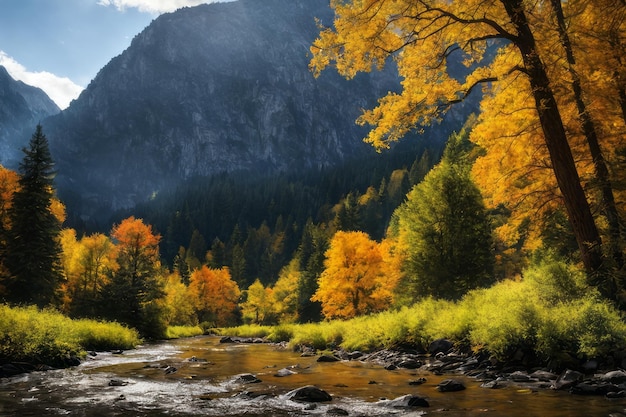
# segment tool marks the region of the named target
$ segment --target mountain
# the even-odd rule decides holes
[[[319,33],[315,18],[327,24],[333,22],[328,0],[240,0],[181,9],[157,18],[133,40],[129,48],[109,62],[70,107],[43,123],[58,169],[57,185],[70,210],[75,209],[88,216],[98,211],[130,207],[183,180],[225,172],[245,171],[254,176],[329,166],[375,152],[361,141],[367,131],[354,123],[362,108],[373,106],[380,95],[399,86],[397,76],[392,72],[361,75],[348,82],[330,70],[316,80],[308,69],[309,46]]]
[[[14,80],[3,66],[0,66],[0,164],[15,168],[21,157],[20,149],[27,143],[22,141],[22,131],[26,129],[33,133],[37,124],[48,116],[59,113],[60,109],[41,89],[30,86],[20,81]]]

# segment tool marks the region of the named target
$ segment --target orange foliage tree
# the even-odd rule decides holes
[[[347,232],[339,231],[333,237],[326,253],[325,268],[318,281],[318,288],[311,300],[321,302],[323,315],[328,319],[337,318],[349,318],[361,315],[384,310],[392,304],[394,290],[398,282],[399,274],[397,267],[393,262],[389,262],[390,257],[386,250],[389,246],[379,244],[363,232]]]
[[[119,267],[112,275],[111,280],[105,289],[105,301],[110,306],[104,314],[107,318],[115,319],[138,329],[144,336],[153,337],[160,337],[164,334],[165,324],[163,320],[161,299],[164,295],[162,283],[159,279],[160,261],[159,247],[160,235],[154,233],[151,226],[131,216],[112,228],[111,237],[117,246],[117,254],[116,261]]]
[[[234,324],[236,317],[236,309],[241,293],[240,289],[232,279],[228,268],[213,269],[203,265],[200,269],[196,269],[191,275],[189,287],[189,291],[194,302],[201,322],[210,322],[218,326],[230,325]]]
[[[12,203],[12,196],[19,186],[19,175],[14,171],[7,169],[0,165],[0,296],[4,293],[3,281],[8,278],[8,272],[4,264],[8,242],[9,241],[8,234],[10,227],[9,210]]]

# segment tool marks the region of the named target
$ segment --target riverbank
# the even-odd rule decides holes
[[[225,417],[326,415],[414,417],[418,415],[479,417],[486,415],[514,417],[555,417],[622,416],[626,407],[626,399],[572,395],[566,390],[525,388],[521,383],[488,389],[480,379],[459,373],[445,373],[426,371],[422,368],[389,368],[374,360],[386,358],[391,352],[379,351],[368,354],[359,359],[327,361],[332,351],[305,352],[295,351],[283,343],[222,343],[219,337],[205,336],[146,343],[120,354],[100,353],[94,357],[90,356],[79,366],[45,372],[34,372],[11,378],[0,379],[0,415],[47,415],[53,412],[60,415],[96,415],[104,417],[126,415],[162,417],[201,415]],[[311,403],[291,397],[297,390],[312,385],[331,395],[329,401]],[[452,360],[454,355],[431,357],[423,354],[424,366],[431,362]],[[459,382],[466,388],[459,391],[449,391],[460,385],[448,380]],[[401,353],[393,352],[399,360]],[[411,352],[403,352],[408,359]]]
[[[470,291],[459,302],[426,298],[409,307],[343,320],[331,320],[318,323],[296,324],[282,324],[274,326],[249,325],[219,330],[224,335],[247,337],[262,337],[272,341],[288,341],[292,346],[307,345],[319,350],[339,348],[349,351],[369,351],[407,347],[425,352],[433,341],[441,339],[453,340],[457,350],[474,354],[484,354],[501,363],[517,360],[529,368],[542,366],[557,370],[597,363],[598,368],[626,368],[626,324],[623,313],[582,283],[582,279],[566,271],[550,275],[528,272],[523,280],[505,280],[489,288]]]
[[[39,369],[60,368],[79,364],[89,351],[99,351],[129,349],[136,347],[141,341],[137,331],[116,323],[85,319],[73,320],[54,310],[40,310],[35,307],[11,307],[7,305],[0,305],[0,378]]]
[[[516,388],[530,393],[548,389],[569,392],[577,395],[604,396],[608,399],[626,398],[626,372],[621,369],[600,369],[600,362],[594,359],[580,363],[570,362],[574,369],[566,368],[558,370],[534,363],[532,367],[520,353],[506,362],[501,362],[485,352],[475,354],[470,351],[459,351],[451,340],[440,339],[432,342],[426,351],[418,350],[406,345],[392,349],[380,349],[372,352],[348,351],[340,348],[330,351],[319,351],[311,346],[301,345],[294,348],[304,357],[315,357],[318,362],[352,362],[371,363],[390,371],[402,370],[415,372],[416,375],[433,375],[450,377],[436,387],[441,392],[452,392],[466,390],[466,385],[455,377],[461,376],[477,380],[482,388],[493,389]],[[223,336],[219,342],[226,344],[254,344],[267,343],[267,340],[257,337],[241,337]],[[417,386],[426,383],[427,378],[421,377],[409,381],[409,385]],[[277,345],[287,349],[289,345],[284,342]]]

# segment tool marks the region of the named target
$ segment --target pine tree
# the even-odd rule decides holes
[[[7,294],[9,302],[35,304],[42,307],[55,301],[55,294],[62,277],[60,257],[61,251],[59,237],[61,225],[50,209],[54,192],[53,181],[55,174],[47,139],[43,133],[41,125],[38,125],[30,141],[29,148],[22,149],[25,155],[20,165],[19,189],[15,192],[9,214],[11,222],[11,228],[9,232],[10,242],[7,252],[7,266],[11,277],[7,285]]]
[[[431,296],[449,299],[458,299],[470,289],[488,286],[494,282],[491,227],[480,192],[470,177],[471,161],[468,146],[467,134],[461,133],[450,138],[442,160],[407,196],[407,201],[396,211],[399,239],[407,254],[405,267],[407,278],[400,288],[400,293],[411,301],[416,298]]]

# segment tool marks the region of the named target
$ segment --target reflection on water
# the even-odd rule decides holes
[[[454,393],[438,393],[436,384],[450,376],[438,376],[407,370],[388,371],[379,366],[358,362],[317,363],[315,357],[301,357],[297,354],[267,345],[244,345],[220,344],[216,337],[201,337],[148,345],[121,355],[101,354],[76,368],[33,373],[0,380],[0,416],[37,416],[46,415],[97,416],[171,416],[194,415],[225,416],[278,416],[325,415],[334,408],[346,410],[352,416],[417,416],[421,415],[454,416],[568,417],[626,415],[626,400],[609,400],[603,397],[583,397],[548,390],[535,392],[520,388],[492,390],[481,388],[478,381],[461,377],[468,389]],[[333,401],[310,410],[308,405],[286,400],[284,393],[305,385],[316,385],[333,395]],[[396,398],[407,394],[419,395],[428,399],[431,407],[408,410],[387,408],[381,400]],[[250,372],[260,379],[261,383],[245,384],[233,376]],[[409,381],[425,376],[427,382],[419,386],[410,386]],[[282,368],[288,368],[295,373],[285,377],[275,375]]]

